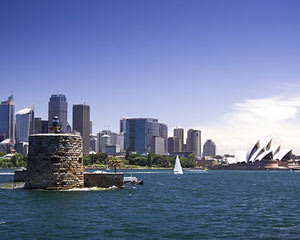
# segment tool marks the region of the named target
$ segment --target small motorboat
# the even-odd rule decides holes
[[[131,177],[124,177],[124,184],[140,185],[143,185],[143,180],[141,179],[137,179],[139,178],[135,177],[129,176]]]

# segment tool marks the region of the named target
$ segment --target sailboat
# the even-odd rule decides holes
[[[183,174],[183,171],[181,165],[180,160],[178,156],[179,155],[177,155],[175,163],[174,172],[174,174]]]
[[[108,165],[108,161],[106,159],[106,171],[109,171],[110,170]]]

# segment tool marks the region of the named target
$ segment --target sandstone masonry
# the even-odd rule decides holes
[[[52,134],[41,134],[31,135],[29,138],[29,148],[27,169],[25,185],[25,189],[43,189],[52,190],[76,188],[84,187],[84,176],[83,174],[84,170],[82,150],[82,139],[80,135],[60,133],[54,133]]]

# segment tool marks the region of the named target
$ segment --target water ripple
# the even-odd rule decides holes
[[[287,172],[265,172],[211,171],[207,174],[193,172],[184,174],[178,177],[173,175],[171,171],[161,170],[130,171],[123,171],[128,175],[133,175],[144,180],[145,185],[130,187],[116,191],[30,191],[22,190],[10,191],[0,190],[0,216],[5,218],[0,223],[1,239],[19,239],[22,232],[22,239],[154,239],[298,239],[300,234],[300,190],[298,186],[300,181],[300,175]],[[0,175],[0,182],[5,182],[8,176]]]

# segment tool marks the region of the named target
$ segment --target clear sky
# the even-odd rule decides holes
[[[72,123],[72,105],[86,102],[91,108],[91,116],[95,132],[109,126],[110,130],[119,131],[119,120],[122,116],[133,117],[156,117],[162,122],[167,123],[170,129],[178,126],[201,129],[203,142],[208,138],[215,140],[220,153],[232,152],[239,148],[248,147],[261,137],[274,137],[300,154],[300,118],[299,114],[300,98],[300,0],[235,0],[151,0],[61,1],[26,1],[0,0],[0,96],[3,101],[13,90],[17,111],[34,103],[36,116],[47,118],[48,101],[51,94],[64,93],[69,101],[69,122]]]

